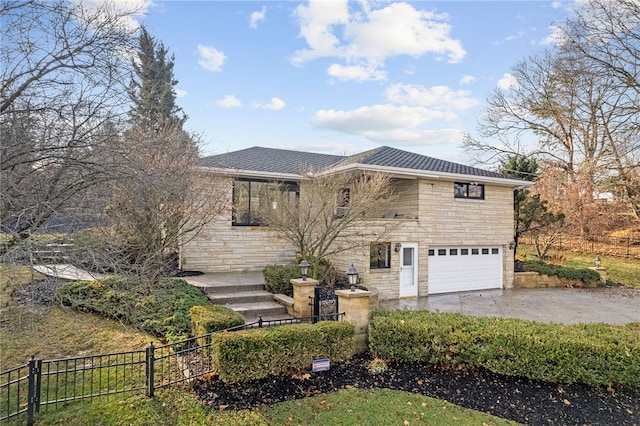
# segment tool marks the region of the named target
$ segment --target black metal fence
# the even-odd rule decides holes
[[[587,253],[604,256],[603,255],[619,257],[633,258],[640,259],[640,238],[624,237],[594,236],[587,237],[577,236],[560,236],[552,246],[552,248],[561,251],[571,251],[583,253]],[[530,245],[534,244],[533,238],[528,236],[524,236],[520,239],[521,243]]]
[[[158,346],[151,344],[143,350],[49,360],[30,359],[28,363],[0,373],[0,422],[33,425],[37,413],[60,404],[104,396],[130,392],[143,392],[152,398],[156,389],[190,381],[215,371],[208,356],[212,335],[216,333],[303,323],[314,323],[321,319],[344,319],[344,313],[336,313],[322,317],[293,318],[270,320],[259,320],[254,322],[177,342]]]

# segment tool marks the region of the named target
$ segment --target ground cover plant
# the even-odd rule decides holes
[[[135,278],[115,277],[107,277],[94,281],[78,281],[65,284],[58,289],[56,296],[61,303],[72,308],[88,310],[107,317],[133,325],[149,333],[163,338],[169,342],[184,340],[189,337],[191,330],[190,310],[195,306],[211,304],[205,294],[182,279],[170,278],[160,279],[157,283],[150,285]]]

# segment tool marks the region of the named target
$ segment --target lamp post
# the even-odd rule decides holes
[[[601,259],[598,257],[596,257],[595,260],[595,264],[596,268],[600,268],[601,266]]]
[[[304,259],[300,262],[299,266],[301,270],[302,278],[303,281],[306,281],[309,267],[310,265],[306,259]]]
[[[352,265],[347,269],[347,274],[350,286],[350,290],[355,293],[355,286],[357,283],[359,273],[358,272],[352,263]]]

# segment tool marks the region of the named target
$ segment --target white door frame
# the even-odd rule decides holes
[[[402,243],[400,248],[399,265],[399,298],[410,297],[418,297],[418,243]],[[405,259],[405,249],[412,257],[411,259]]]

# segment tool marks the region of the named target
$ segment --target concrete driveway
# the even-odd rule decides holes
[[[632,322],[640,322],[640,290],[624,288],[597,288],[593,289],[577,288],[542,288],[538,289],[524,289],[492,290],[433,295],[419,298],[381,301],[378,306],[383,309],[398,309],[425,310],[445,312],[457,312],[477,316],[496,316],[518,318],[542,322],[571,323],[591,323],[600,322],[612,324],[624,324]]]

